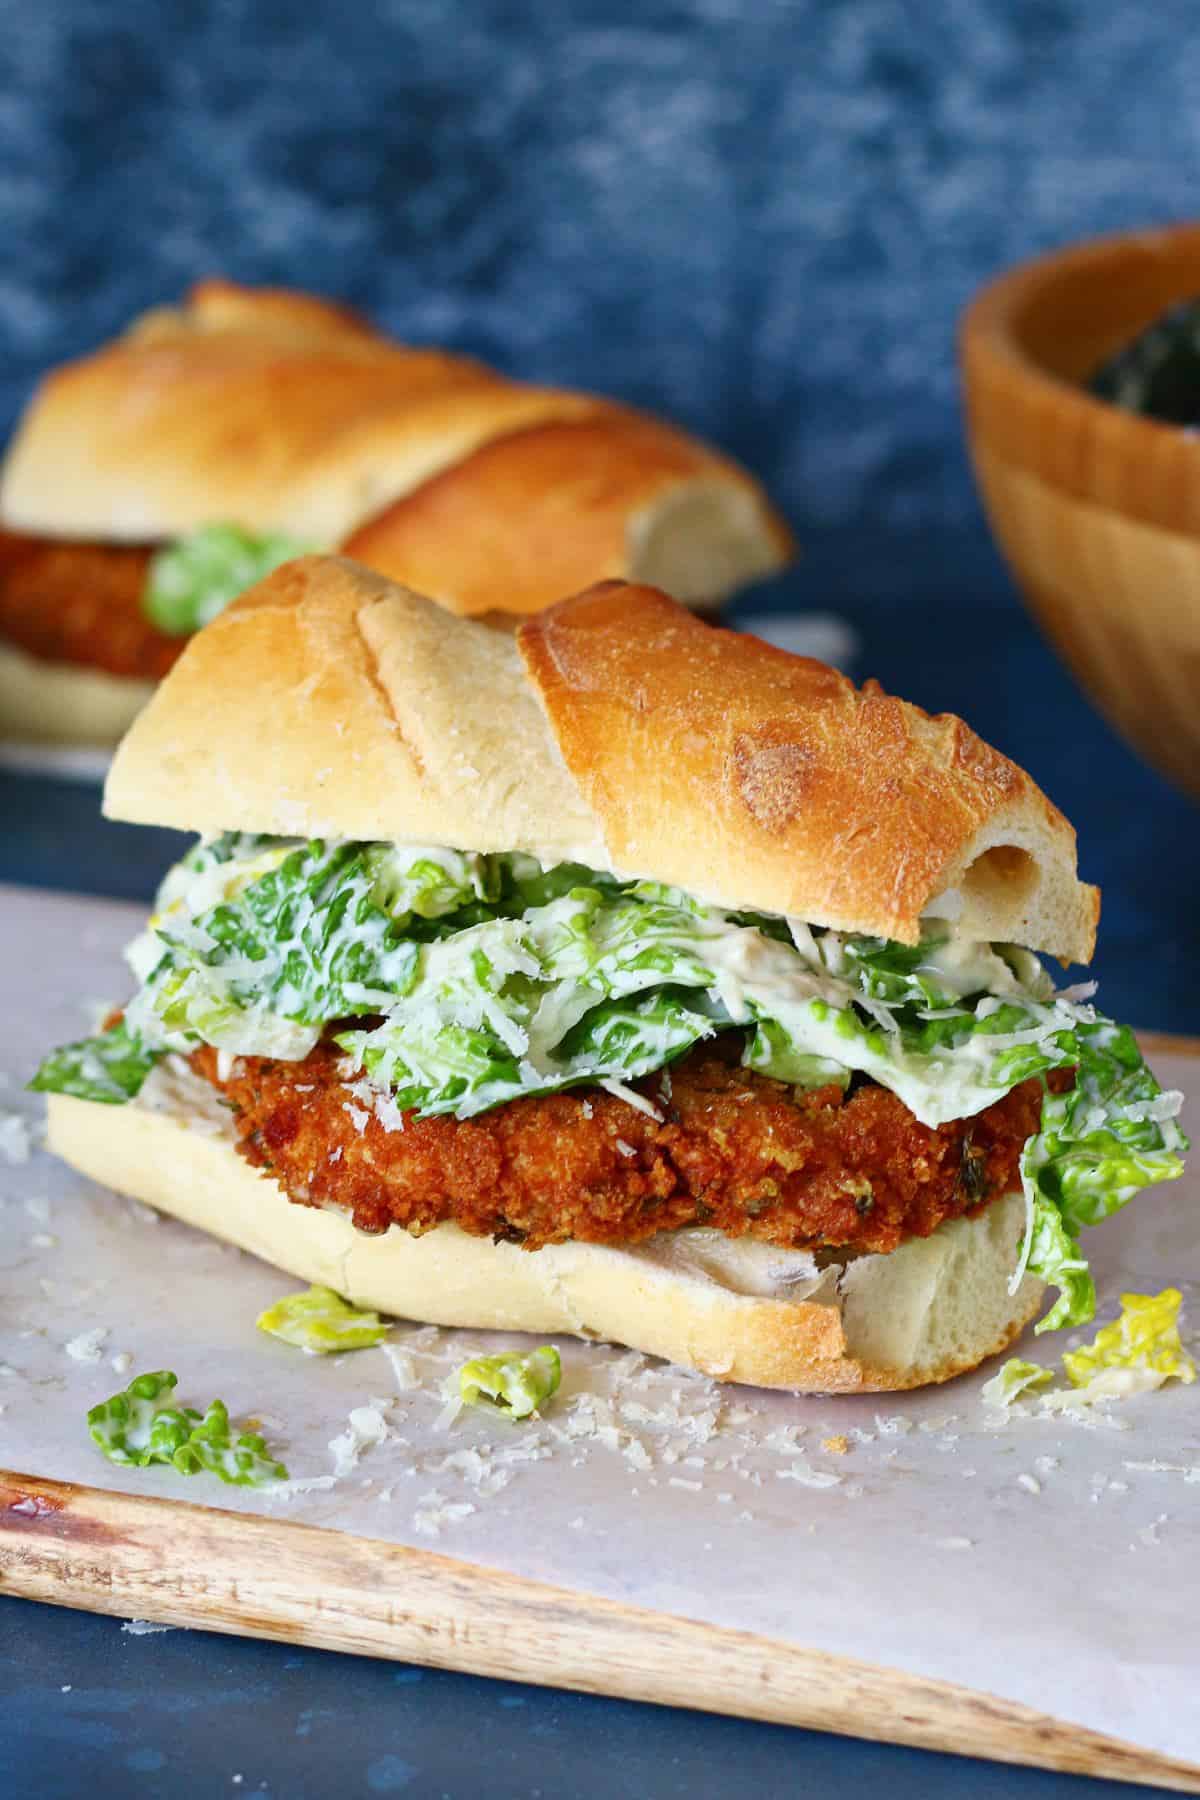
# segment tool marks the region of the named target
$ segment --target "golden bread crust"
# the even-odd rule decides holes
[[[798,916],[810,922],[916,942],[924,913],[937,901],[979,938],[1017,942],[1075,961],[1091,956],[1099,896],[1077,879],[1074,832],[1029,777],[950,716],[935,717],[813,661],[707,625],[656,591],[615,583],[562,602],[508,634],[451,614],[344,559],[308,557],[281,568],[195,638],[119,750],[105,795],[109,815],[209,833],[227,829],[429,842],[482,851],[518,850],[673,883],[717,904]]]
[[[464,355],[398,344],[345,308],[309,295],[209,280],[198,285],[179,308],[155,308],[119,339],[45,377],[20,423],[0,478],[0,517],[11,528],[57,538],[142,542],[173,537],[218,519],[290,534],[316,548],[334,548],[366,524],[354,553],[463,612],[495,611],[507,586],[516,610],[529,610],[606,573],[670,577],[681,598],[706,605],[789,561],[791,536],[756,482],[735,464],[679,431],[590,395],[518,383]],[[500,493],[492,462],[466,468],[460,485],[436,486],[498,440],[515,440],[500,456]],[[566,439],[568,459],[560,465],[537,429],[590,425]],[[521,565],[521,509],[530,509],[536,554]],[[456,524],[449,545],[442,529],[448,511]],[[535,596],[533,568],[547,562]]]
[[[730,895],[730,873],[745,903],[776,913],[911,942],[919,936],[921,916],[935,897],[960,886],[971,900],[971,866],[990,853],[981,875],[985,903],[996,885],[1008,902],[1007,929],[979,931],[1083,960],[1092,953],[1096,894],[1074,881],[1074,833],[1029,777],[950,714],[934,718],[869,682],[861,689],[826,665],[705,624],[651,590],[606,583],[521,625],[517,638],[528,670],[542,697],[560,752],[597,817],[614,867],[654,874],[700,895]],[[1038,916],[1048,875],[1058,877],[1061,902],[1052,918]]]
[[[602,577],[657,580],[679,600],[701,606],[739,583],[769,574],[792,557],[791,534],[734,466],[683,433],[613,406],[577,418],[545,420],[497,437],[392,504],[346,539],[345,554],[464,615],[480,615],[501,604],[507,613],[528,615]],[[670,530],[664,545],[663,521],[689,506],[688,531]]]

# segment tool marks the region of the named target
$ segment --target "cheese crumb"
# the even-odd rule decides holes
[[[384,1414],[390,1402],[389,1398],[374,1398],[368,1405],[352,1409],[349,1415],[347,1430],[331,1441],[328,1447],[334,1459],[334,1476],[340,1478],[351,1472],[357,1465],[363,1449],[379,1444],[387,1436],[388,1426]]]
[[[86,1363],[96,1363],[101,1360],[104,1342],[108,1335],[108,1328],[101,1327],[78,1335],[63,1346],[66,1354],[76,1361]]]
[[[421,1385],[411,1353],[392,1343],[383,1342],[379,1346],[391,1365],[397,1391],[409,1391]]]
[[[663,1122],[663,1115],[660,1109],[650,1100],[616,1078],[610,1077],[601,1080],[599,1085],[616,1098],[620,1099],[633,1108],[659,1122]]]
[[[822,1449],[832,1454],[843,1456],[849,1453],[850,1445],[847,1436],[843,1434],[839,1434],[822,1439],[821,1444]]]
[[[812,1488],[829,1488],[842,1483],[843,1477],[835,1472],[817,1469],[801,1458],[797,1459],[787,1467],[776,1471],[776,1478],[793,1480]]]
[[[30,1129],[24,1118],[15,1112],[3,1111],[0,1115],[0,1158],[14,1166],[27,1163],[30,1159],[32,1144]]]
[[[443,1525],[455,1523],[475,1513],[477,1509],[474,1503],[447,1501],[440,1492],[434,1490],[422,1497],[414,1514],[413,1521],[415,1529],[426,1535],[435,1537],[439,1535]]]

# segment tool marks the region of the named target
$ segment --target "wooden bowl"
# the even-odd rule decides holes
[[[968,432],[975,472],[993,531],[1023,591],[1046,631],[1101,709],[1153,765],[1200,798],[1200,438],[1098,401],[1078,384],[1173,303],[1200,295],[1200,224],[1100,239],[1023,265],[987,286],[968,308],[962,324],[961,349]]]

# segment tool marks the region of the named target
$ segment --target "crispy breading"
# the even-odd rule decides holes
[[[142,595],[154,547],[49,540],[0,531],[0,637],[39,660],[83,666],[118,676],[153,681],[161,680],[178,657],[187,638],[167,635],[155,627],[142,611]]]
[[[671,1069],[635,1084],[660,1115],[657,1119],[597,1087],[513,1101],[470,1119],[404,1117],[403,1128],[388,1127],[375,1109],[375,1092],[332,1045],[322,1045],[300,1063],[240,1057],[221,1081],[214,1051],[203,1047],[191,1057],[196,1070],[223,1091],[234,1111],[240,1151],[250,1162],[272,1173],[294,1202],[347,1209],[360,1229],[377,1234],[395,1222],[418,1235],[444,1221],[533,1250],[566,1239],[627,1245],[665,1229],[701,1225],[783,1246],[887,1252],[912,1235],[928,1236],[943,1219],[971,1212],[1017,1185],[1020,1149],[1038,1127],[1041,1087],[1031,1080],[971,1119],[933,1129],[920,1124],[897,1097],[871,1082],[804,1092],[745,1069],[736,1060],[741,1037],[696,1048]]]

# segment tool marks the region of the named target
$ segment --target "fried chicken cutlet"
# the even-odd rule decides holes
[[[88,667],[116,676],[151,681],[161,680],[177,659],[187,639],[166,634],[154,626],[143,611],[142,598],[154,547],[49,540],[0,531],[0,639],[43,661]]]
[[[322,1044],[299,1063],[242,1056],[221,1076],[216,1051],[206,1046],[191,1054],[193,1069],[218,1088],[233,1111],[240,1153],[273,1176],[295,1203],[346,1210],[361,1231],[378,1234],[394,1223],[417,1235],[450,1220],[469,1233],[515,1243],[531,1251],[566,1239],[629,1245],[664,1230],[701,1225],[782,1246],[888,1253],[910,1236],[929,1236],[943,1220],[974,1212],[1019,1185],[1018,1162],[1024,1143],[1038,1129],[1042,1088],[1029,1080],[972,1118],[933,1128],[922,1125],[896,1096],[872,1082],[802,1091],[740,1066],[740,1036],[732,1033],[634,1085],[654,1114],[598,1087],[519,1099],[472,1118],[403,1116],[403,1128],[383,1123],[374,1106],[377,1093],[332,1044]]]

